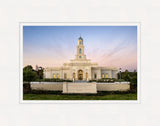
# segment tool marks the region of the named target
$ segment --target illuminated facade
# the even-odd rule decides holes
[[[84,50],[83,39],[80,37],[78,40],[77,50],[77,54],[75,55],[75,59],[69,61],[71,62],[67,63],[64,63],[62,67],[49,67],[44,69],[44,78],[54,78],[74,80],[95,80],[105,78],[117,78],[117,74],[118,70],[115,68],[105,67],[101,67],[96,63],[92,63],[88,58],[87,60],[85,53],[84,55]]]

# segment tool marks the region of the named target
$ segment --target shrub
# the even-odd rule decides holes
[[[122,79],[118,79],[118,80],[115,81],[117,82],[124,82],[126,80]]]
[[[130,77],[132,78],[130,79],[132,84],[138,85],[137,84],[137,76],[132,76],[134,77]]]
[[[44,82],[72,82],[72,80],[66,80],[55,78],[47,78],[43,79],[37,79],[33,81]]]
[[[30,93],[31,90],[30,83],[26,82],[28,83],[24,82],[23,85],[23,93]]]
[[[93,80],[89,80],[89,82],[93,82],[104,83],[112,83],[116,81],[116,79],[114,78],[101,78],[103,79]]]
[[[23,68],[23,81],[32,82],[30,81],[35,81],[37,77],[37,75],[35,71],[33,69],[31,65],[29,65]]]
[[[90,80],[87,82],[97,82],[97,80]]]

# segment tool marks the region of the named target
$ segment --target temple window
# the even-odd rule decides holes
[[[81,49],[80,47],[79,52],[81,55]]]
[[[64,79],[67,79],[67,75],[68,74],[64,73]]]
[[[102,78],[104,78],[104,74],[102,74]]]
[[[108,78],[108,74],[106,74],[106,78]]]
[[[55,78],[55,74],[53,74],[53,78]]]

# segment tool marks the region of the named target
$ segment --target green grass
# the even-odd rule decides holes
[[[24,100],[137,100],[137,94],[106,94],[101,96],[97,95],[85,95],[81,94],[83,95],[73,94],[66,95],[62,94],[63,95],[59,94],[61,95],[51,94],[24,94],[23,97]]]

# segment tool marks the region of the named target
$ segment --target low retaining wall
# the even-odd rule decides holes
[[[92,94],[96,94],[97,93],[97,89],[96,84],[95,82],[91,83],[65,83],[64,81],[63,86],[63,93],[65,93],[69,94],[70,92],[70,94],[74,93],[78,93],[82,94],[85,93],[86,94],[87,93]]]
[[[98,91],[126,91],[130,90],[130,83],[128,82],[117,82],[113,83],[96,83],[97,92]],[[31,89],[34,90],[39,90],[54,91],[63,91],[63,83],[68,83],[66,82],[31,82]],[[90,83],[85,83],[88,84]],[[83,84],[85,84],[84,82]]]
[[[126,91],[130,90],[130,83],[128,82],[120,82],[122,83],[118,82],[114,82],[116,83],[97,83],[97,90],[100,91]]]
[[[63,82],[31,82],[31,89],[34,90],[40,90],[53,91],[62,91],[63,89]]]

